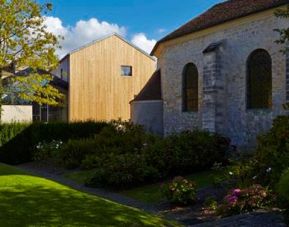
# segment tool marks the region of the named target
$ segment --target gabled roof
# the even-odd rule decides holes
[[[287,4],[289,4],[289,0],[229,0],[222,3],[216,5],[197,17],[193,19],[165,37],[159,41],[157,43],[151,53],[152,56],[160,44],[166,41],[174,39],[205,29],[239,18],[280,6]]]
[[[156,100],[160,100],[162,99],[161,90],[161,72],[162,71],[158,70],[154,72],[150,79],[144,87],[140,92],[132,101],[139,101]]]
[[[116,33],[112,33],[112,34],[107,35],[93,41],[78,48],[73,50],[63,57],[60,61],[60,62],[62,61],[69,56],[69,55],[79,51],[85,48],[95,44],[96,43],[100,42],[111,37],[115,36],[117,37],[126,43],[140,52],[151,59],[155,61],[156,59],[146,52],[132,43],[125,39],[120,35]]]

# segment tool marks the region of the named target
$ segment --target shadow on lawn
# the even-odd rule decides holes
[[[2,185],[0,188],[0,226],[74,226],[106,226],[110,225],[119,226],[139,226],[148,225],[161,226],[166,225],[162,220],[137,210],[133,209],[93,196],[88,195],[62,186],[58,189],[50,188],[49,185],[41,186],[37,185],[33,186],[33,182],[25,185],[25,188],[20,182],[25,180],[19,175],[15,175],[16,178],[13,187]],[[28,177],[32,179],[37,177]]]

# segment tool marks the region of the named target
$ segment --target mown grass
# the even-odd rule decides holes
[[[92,226],[171,226],[176,224],[167,221],[158,217],[141,211],[136,209],[125,206],[82,192],[70,188],[50,180],[30,175],[13,167],[2,164],[0,164],[0,226]]]

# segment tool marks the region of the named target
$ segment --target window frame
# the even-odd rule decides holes
[[[126,77],[132,77],[133,75],[133,66],[131,65],[121,65],[121,76]],[[129,68],[130,69],[130,73],[128,74],[124,74],[123,71],[124,73],[123,68]]]
[[[246,110],[249,111],[267,110],[271,110],[273,105],[273,93],[272,95],[273,89],[273,71],[272,58],[270,54],[267,50],[259,48],[252,51],[249,55],[246,62]],[[252,77],[251,66],[250,66],[252,59],[258,52],[263,52],[263,57],[265,56],[267,59],[264,58],[265,60],[270,62],[270,65],[268,66],[270,75],[269,79],[271,84],[269,88],[270,90],[266,96],[268,95],[267,99],[267,103],[265,107],[265,102],[259,107],[258,108],[256,104],[252,103],[252,95],[250,86],[252,86],[250,83],[250,77]],[[255,79],[257,82],[256,78]]]
[[[197,113],[199,110],[199,72],[197,67],[195,63],[189,62],[184,66],[182,74],[182,112],[187,113]],[[191,87],[189,87],[187,86],[188,74],[188,67],[193,67],[195,74],[191,75],[192,77],[191,79],[193,83],[192,83]],[[188,97],[188,90],[189,90],[191,89],[193,93],[192,93],[191,97]],[[191,109],[188,105],[190,101],[193,103]],[[196,88],[196,91],[193,90]],[[195,101],[195,105],[194,103]]]

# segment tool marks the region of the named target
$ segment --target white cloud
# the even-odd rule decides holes
[[[142,49],[148,53],[150,53],[156,43],[156,40],[152,39],[151,40],[147,38],[145,34],[143,33],[139,33],[135,35],[134,35],[131,42],[135,45]]]
[[[61,35],[63,36],[67,34],[68,32],[68,28],[63,27],[62,22],[59,18],[55,17],[45,17],[45,18],[44,22],[47,27],[47,29],[48,31],[53,33],[57,35]]]
[[[166,32],[167,30],[168,29],[161,28],[156,31],[160,34],[161,34]]]
[[[99,22],[96,18],[92,18],[86,21],[82,20],[78,21],[74,26],[64,26],[60,18],[54,17],[45,17],[45,25],[47,26],[47,30],[53,33],[53,34],[63,36],[65,40],[60,40],[60,45],[63,47],[57,52],[60,57],[62,57],[66,54],[74,49],[78,48],[94,40],[113,33],[116,33],[122,36],[126,36],[126,28],[122,26],[115,24],[111,24],[105,21]]]
[[[99,21],[98,19],[94,18],[87,20],[80,20],[73,26],[64,26],[60,18],[50,16],[45,18],[45,23],[48,31],[54,33],[52,34],[63,36],[65,40],[60,40],[61,49],[57,51],[59,57],[62,57],[71,51],[80,47],[92,41],[107,35],[114,33],[116,33],[124,37],[125,37],[127,32],[125,27],[103,21]],[[140,48],[149,53],[152,49],[156,42],[157,41],[153,39],[149,40],[144,33],[136,33],[132,38],[131,42]]]

